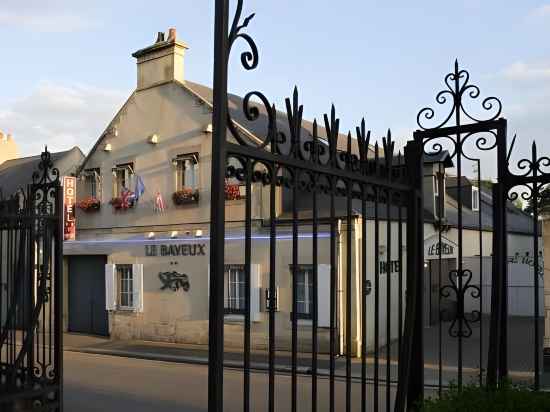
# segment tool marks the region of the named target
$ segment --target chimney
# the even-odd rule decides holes
[[[150,87],[171,81],[184,82],[184,53],[188,48],[186,44],[178,40],[175,28],[169,28],[167,39],[165,39],[165,32],[159,32],[155,43],[132,54],[137,60],[137,88],[138,90]]]
[[[19,153],[17,145],[14,140],[10,134],[5,135],[1,130],[0,133],[0,165],[8,160],[15,159],[19,157]]]

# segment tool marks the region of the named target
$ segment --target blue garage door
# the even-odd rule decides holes
[[[69,331],[89,334],[104,335],[108,335],[108,314],[105,308],[105,264],[108,262],[106,256],[71,256],[69,259]]]

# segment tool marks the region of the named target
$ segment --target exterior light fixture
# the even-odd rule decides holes
[[[170,237],[173,239],[178,237],[178,231],[172,231]]]
[[[203,235],[203,231],[201,229],[197,229],[195,232],[195,236],[198,237],[202,237]]]
[[[148,141],[151,144],[157,144],[159,139],[158,135],[157,134],[153,134],[149,136]]]
[[[107,143],[104,147],[104,151],[107,152],[111,152],[112,150],[112,145],[109,143]]]
[[[155,232],[149,232],[147,236],[148,239],[154,239],[155,237]]]
[[[424,263],[424,268],[427,268],[428,267],[428,263],[426,260]]]
[[[212,124],[209,124],[205,127],[204,132],[205,133],[211,133],[209,134],[213,133],[213,128]]]
[[[188,236],[192,233],[189,231],[185,231],[185,235]]]

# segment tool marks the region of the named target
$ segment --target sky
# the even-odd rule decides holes
[[[238,54],[243,46],[237,45],[230,63],[229,90],[242,95],[252,90],[260,90],[281,109],[285,100],[298,85],[306,119],[321,118],[334,103],[344,131],[354,130],[363,116],[376,139],[385,135],[389,127],[401,146],[412,137],[418,111],[425,106],[435,106],[435,94],[444,88],[443,77],[452,69],[455,58],[470,73],[471,82],[480,87],[482,96],[498,96],[502,101],[510,135],[517,133],[516,156],[527,155],[532,140],[537,140],[541,154],[550,151],[550,0],[531,1],[493,0],[423,0],[419,1],[329,0],[244,0],[244,14],[257,13],[248,30],[260,49],[260,67],[252,73],[241,69]],[[86,153],[136,86],[136,68],[131,53],[154,42],[157,32],[177,28],[179,38],[190,46],[185,58],[185,78],[211,86],[212,80],[214,0],[185,0],[156,2],[136,0],[105,1],[53,0],[2,0],[0,7],[0,130],[13,134],[23,155],[38,154],[46,144],[54,152],[78,145]]]

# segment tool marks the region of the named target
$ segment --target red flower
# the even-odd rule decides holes
[[[100,209],[101,205],[101,204],[100,200],[94,197],[91,196],[79,202],[77,202],[76,206],[80,209],[86,212],[98,211]]]

